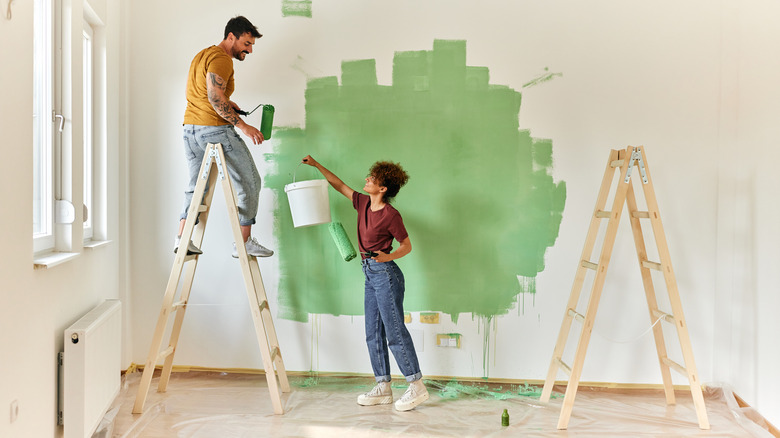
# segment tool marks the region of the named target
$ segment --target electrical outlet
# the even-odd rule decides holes
[[[19,405],[18,400],[15,400],[11,402],[10,407],[10,422],[13,423],[17,420],[19,413]]]

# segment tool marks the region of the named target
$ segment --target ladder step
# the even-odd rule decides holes
[[[654,262],[646,260],[645,260],[643,261],[642,262],[642,266],[646,268],[655,270],[660,271],[662,271],[662,267],[661,263]]]
[[[667,357],[662,357],[662,362],[682,375],[687,377],[688,375],[686,368],[670,359]]]
[[[199,204],[198,211],[200,212],[204,212],[208,211],[208,206],[201,204],[200,206]]]
[[[610,167],[614,168],[618,167],[622,167],[624,163],[624,160],[620,159],[622,160],[617,160],[613,161],[610,163]]]
[[[559,358],[556,359],[556,360],[559,366],[567,375],[571,377],[572,371],[570,367]]]
[[[198,256],[198,254],[189,254],[185,256],[184,261],[185,262],[190,262],[188,261],[196,260]]]
[[[581,314],[570,308],[567,313],[576,320],[582,322],[580,323],[584,323],[584,321],[585,317]]]
[[[278,347],[274,347],[271,352],[271,361],[273,361],[280,355],[280,351]]]
[[[181,308],[185,307],[187,303],[186,302],[185,300],[180,300],[182,301],[177,302],[172,305],[172,311],[176,311]]]
[[[594,263],[591,262],[586,260],[582,260],[581,265],[583,267],[588,268],[593,270],[597,270],[598,268],[598,264]]]
[[[269,309],[270,311],[267,300],[263,300],[259,305],[259,309],[261,312],[266,309]]]
[[[659,318],[666,321],[672,324],[675,324],[675,317],[667,313],[661,311],[657,309],[653,309],[652,313],[657,320]]]
[[[632,211],[632,216],[635,218],[650,218],[650,213],[647,211],[634,211],[633,213]]]
[[[609,211],[598,210],[595,215],[598,218],[610,218],[612,213]]]
[[[159,353],[157,359],[155,363],[157,363],[163,359],[164,359],[173,353],[174,349],[173,345],[168,347],[168,348]]]

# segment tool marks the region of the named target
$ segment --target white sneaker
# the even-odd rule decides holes
[[[266,248],[260,244],[258,242],[254,237],[250,237],[245,244],[246,249],[248,256],[261,257],[270,257],[275,253],[271,250]],[[232,258],[238,258],[239,256],[237,250],[236,244],[237,243],[233,242],[233,247]]]
[[[202,250],[201,250],[195,246],[191,240],[188,242],[187,255],[202,254]],[[181,238],[176,236],[175,240],[174,253],[177,253],[177,251],[180,245],[180,242]]]
[[[429,396],[428,392],[421,379],[411,382],[408,388],[401,398],[395,402],[395,409],[399,411],[407,411],[415,408],[415,407],[428,400]]]
[[[364,394],[359,395],[357,399],[357,404],[364,406],[370,406],[384,404],[390,404],[393,400],[391,386],[390,382],[379,382],[372,390]]]

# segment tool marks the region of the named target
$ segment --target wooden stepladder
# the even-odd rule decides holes
[[[644,147],[629,147],[624,150],[611,150],[574,282],[541,397],[542,402],[549,401],[558,370],[562,368],[570,377],[563,402],[557,428],[566,430],[570,418],[587,350],[607,272],[624,203],[628,211],[651,321],[663,320],[676,327],[685,367],[667,357],[662,328],[658,323],[652,327],[663,381],[667,404],[675,404],[675,398],[670,369],[674,369],[688,378],[700,429],[709,429],[709,423],[690,341],[664,231],[645,154]],[[570,367],[561,360],[572,323],[575,319],[583,324],[573,363]],[[663,272],[671,309],[671,314],[659,310],[650,269]],[[648,261],[640,219],[649,219],[661,262]],[[578,313],[576,309],[588,269],[596,272],[585,315]],[[638,169],[648,211],[639,211],[631,177],[634,165]],[[599,230],[601,219],[608,219],[603,245],[597,262],[592,262],[591,258]],[[621,171],[611,210],[605,209],[616,169]]]
[[[156,364],[165,359],[158,386],[158,393],[166,391],[172,369],[174,356],[198,261],[198,255],[188,255],[186,249],[191,238],[196,246],[200,247],[208,220],[208,216],[217,178],[221,182],[239,258],[269,389],[275,414],[284,414],[280,392],[290,392],[289,385],[262,279],[256,258],[247,254],[240,228],[235,194],[227,170],[222,144],[208,144],[181,238],[181,244],[176,254],[153,337],[149,355],[145,364],[135,403],[132,412],[136,414],[142,413]],[[170,334],[169,346],[164,350],[160,351],[169,318],[174,312],[176,316]],[[173,302],[184,270],[184,274],[179,301]],[[195,222],[198,217],[200,222],[196,229]]]

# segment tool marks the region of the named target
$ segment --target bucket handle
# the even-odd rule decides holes
[[[297,182],[296,181],[296,175],[298,168],[305,162],[301,161],[296,167],[293,174],[293,183]]]

